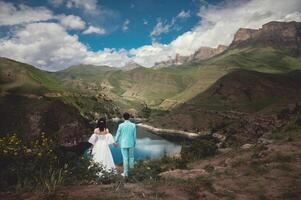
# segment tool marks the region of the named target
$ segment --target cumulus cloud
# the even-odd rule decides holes
[[[101,35],[106,33],[105,29],[101,27],[89,26],[88,29],[87,29],[82,33],[85,34],[91,34],[93,33]]]
[[[125,20],[122,26],[122,30],[125,31],[127,31],[129,29],[128,25],[129,27],[130,21],[131,20],[126,19],[128,20]]]
[[[79,16],[69,15],[65,16],[67,15],[62,15],[58,16],[58,19],[62,25],[63,26],[68,29],[78,29],[80,30],[85,28],[85,23]]]
[[[20,28],[16,30],[13,36],[8,39],[0,39],[0,55],[6,57],[11,57],[18,60],[38,66],[41,68],[47,69],[52,71],[60,69],[65,66],[69,66],[73,64],[81,63],[86,56],[87,49],[86,46],[80,43],[77,36],[69,35],[61,25],[54,23],[50,23],[39,22],[39,23],[28,24],[24,28]]]
[[[18,6],[15,6],[14,4],[7,2],[0,1],[0,26],[7,25],[22,25],[30,23],[39,22],[43,22],[53,20],[58,20],[65,28],[70,29],[84,29],[85,27],[85,23],[79,16],[69,15],[61,15],[55,16],[52,11],[44,7],[30,7],[22,4]]]
[[[190,17],[190,11],[188,11],[182,10],[177,16],[177,17],[182,19],[186,19]]]
[[[106,49],[96,52],[91,52],[91,51],[87,53],[86,57],[83,61],[83,63],[89,64],[100,65],[105,65],[117,67],[121,67],[125,65],[126,63],[130,61],[130,58],[128,57],[128,53],[125,49],[121,49],[119,50],[106,48]]]
[[[8,2],[0,1],[0,25],[16,25],[24,23],[29,23],[34,22],[45,21],[49,20],[53,18],[53,14],[51,11],[44,7],[37,7],[33,8],[22,4],[17,6],[13,4]]]
[[[37,66],[42,69],[53,71],[61,70],[69,66],[81,63],[87,64],[104,65],[119,67],[129,61],[126,50],[106,49],[96,52],[89,51],[87,47],[79,41],[78,36],[68,34],[64,27],[56,23],[40,22],[26,25],[22,28],[18,28],[9,39],[5,38],[0,39],[0,56],[11,58]]]

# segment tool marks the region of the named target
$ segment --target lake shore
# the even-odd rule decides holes
[[[200,133],[185,131],[181,130],[171,129],[158,128],[148,124],[143,123],[147,121],[147,119],[145,118],[135,118],[130,120],[137,124],[136,125],[140,127],[148,130],[152,132],[157,135],[162,136],[170,137],[171,138],[175,137],[187,139],[194,139],[199,136],[203,135],[207,135],[211,133],[207,132],[198,132]],[[124,119],[116,117],[109,120],[110,121],[116,123],[117,123],[123,120]]]
[[[194,139],[199,136],[204,135],[210,134],[208,133],[210,132],[198,133],[190,132],[186,131],[170,129],[157,128],[147,124],[141,123],[139,123],[135,124],[139,127],[141,127],[153,132],[158,135],[165,136],[171,136],[181,137],[189,139]]]

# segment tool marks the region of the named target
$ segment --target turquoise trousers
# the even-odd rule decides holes
[[[123,171],[125,176],[129,176],[128,175],[129,168],[133,168],[134,166],[134,147],[130,147],[132,148],[121,148],[121,152],[123,157]]]

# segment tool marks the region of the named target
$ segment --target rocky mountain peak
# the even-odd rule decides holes
[[[241,41],[245,41],[251,38],[252,36],[257,30],[244,28],[241,28],[235,33],[233,43],[236,43]]]
[[[234,48],[238,46],[257,44],[275,47],[278,48],[287,48],[296,50],[300,49],[301,41],[301,22],[297,22],[293,21],[289,22],[283,22],[273,21],[263,25],[262,28],[256,29],[252,29],[240,28],[236,33],[233,41],[230,46],[230,48]]]
[[[201,47],[193,54],[189,56],[181,56],[180,54],[176,54],[175,58],[160,62],[157,63],[156,62],[154,67],[157,68],[173,66],[181,65],[185,63],[197,60],[203,60],[208,59],[217,55],[225,51],[225,50],[229,47],[224,45],[220,45],[216,48],[206,47]]]

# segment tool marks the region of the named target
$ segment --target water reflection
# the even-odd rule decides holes
[[[144,159],[142,160],[149,159],[158,158],[163,156],[164,155],[174,155],[180,153],[181,149],[181,146],[173,142],[169,141],[150,132],[142,128],[138,127],[137,130],[137,138],[135,152],[135,160]],[[116,148],[112,146],[110,146],[113,156],[114,160],[116,164],[120,164],[122,161],[122,157],[121,153],[120,148]],[[111,124],[109,128],[111,133],[115,135],[117,127],[117,124]]]

